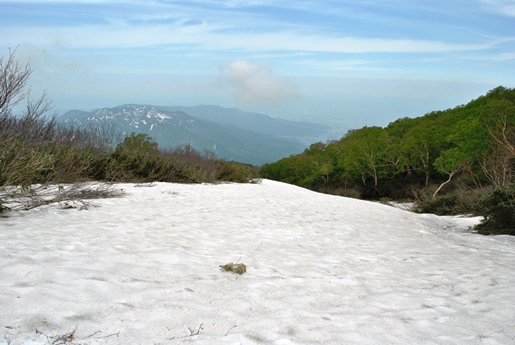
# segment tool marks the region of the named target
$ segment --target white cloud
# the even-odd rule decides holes
[[[296,85],[291,82],[273,74],[272,70],[268,65],[256,64],[245,61],[237,61],[221,66],[221,70],[224,80],[232,89],[235,100],[240,103],[279,103],[283,101],[300,97]]]
[[[490,11],[512,17],[515,17],[515,1],[513,0],[481,0],[481,1],[489,11]]]

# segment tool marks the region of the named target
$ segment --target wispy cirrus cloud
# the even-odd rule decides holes
[[[291,4],[287,1],[256,0],[252,1],[235,0],[222,2],[210,0],[170,1],[156,0],[143,3],[133,0],[18,0],[23,3],[44,4],[82,4],[87,6],[83,13],[88,13],[87,20],[62,23],[56,22],[33,24],[0,26],[3,34],[0,41],[23,43],[27,41],[43,45],[64,44],[72,48],[102,49],[109,48],[142,48],[160,46],[184,46],[188,49],[208,51],[276,52],[351,53],[441,53],[490,49],[500,42],[494,38],[477,38],[473,40],[457,41],[450,36],[423,37],[404,32],[400,35],[386,35],[380,31],[361,33],[355,30],[347,30],[340,24],[332,31],[327,29],[323,22],[314,21],[305,25],[298,18],[289,20],[277,20],[278,14],[287,10],[305,12],[310,8],[325,15],[331,10],[348,16],[362,10],[348,1],[336,4],[327,2],[299,1]],[[485,3],[501,3],[508,9],[514,1],[502,0],[479,0]],[[95,24],[90,23],[94,7],[100,16]],[[266,8],[268,12],[257,11],[253,12],[252,8]],[[14,3],[11,1],[0,0],[0,3]],[[55,11],[64,11],[60,8]]]
[[[515,17],[515,1],[513,0],[480,0],[481,3],[483,3],[485,9],[489,11],[505,15],[511,17]]]
[[[229,27],[221,25],[203,23],[192,25],[161,24],[155,25],[127,25],[113,22],[109,24],[68,27],[57,26],[35,27],[28,26],[22,27],[3,27],[4,34],[0,41],[8,41],[21,42],[28,41],[48,45],[58,42],[72,48],[118,48],[122,47],[141,48],[155,46],[187,45],[191,49],[210,50],[214,51],[225,50],[235,50],[269,52],[276,51],[338,53],[434,53],[479,50],[488,49],[498,43],[494,40],[486,43],[449,43],[441,41],[409,39],[375,38],[364,38],[348,36],[334,36],[306,35],[295,31],[273,32],[232,32]]]

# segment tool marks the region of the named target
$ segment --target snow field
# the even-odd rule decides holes
[[[54,337],[75,331],[73,342],[81,344],[420,344],[515,344],[515,239],[507,236],[485,237],[466,231],[479,219],[421,215],[375,203],[320,194],[286,184],[264,180],[259,184],[192,185],[157,183],[150,187],[138,187],[132,184],[116,185],[128,192],[124,198],[96,200],[97,208],[64,210],[52,205],[0,218],[0,344],[48,344]],[[240,261],[247,265],[247,272],[241,276],[220,270],[219,265]]]

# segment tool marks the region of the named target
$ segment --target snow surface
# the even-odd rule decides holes
[[[515,344],[515,238],[506,236],[484,237],[466,230],[479,219],[415,214],[386,205],[316,193],[287,184],[264,180],[259,184],[196,185],[157,183],[151,187],[123,184],[115,186],[128,192],[126,197],[100,200],[86,210],[59,208],[57,204],[13,213],[0,220],[0,344],[245,344]],[[247,264],[247,272],[241,275],[220,270],[219,266],[230,262]]]

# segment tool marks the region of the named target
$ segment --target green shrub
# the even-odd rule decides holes
[[[221,161],[216,162],[216,181],[226,181],[243,183],[247,183],[253,180],[257,177],[257,173],[249,166],[242,164],[233,162]]]
[[[501,234],[515,235],[515,185],[513,182],[512,184],[492,190],[487,197],[483,198],[480,203],[481,207],[481,211],[480,214],[485,218],[476,227],[479,233],[488,235]]]
[[[390,198],[386,197],[381,197],[379,200],[379,202],[386,205],[390,205],[391,201]]]
[[[451,194],[449,195],[445,195],[437,197],[439,198],[426,200],[418,203],[414,210],[415,212],[420,213],[430,213],[438,215],[453,215],[457,214],[456,209],[458,202],[458,198],[456,194]]]
[[[453,215],[474,214],[478,214],[479,206],[479,201],[481,197],[480,191],[456,191],[451,193],[439,196],[434,199],[429,199],[421,201],[415,206],[414,211],[418,213],[432,213],[438,215]]]

